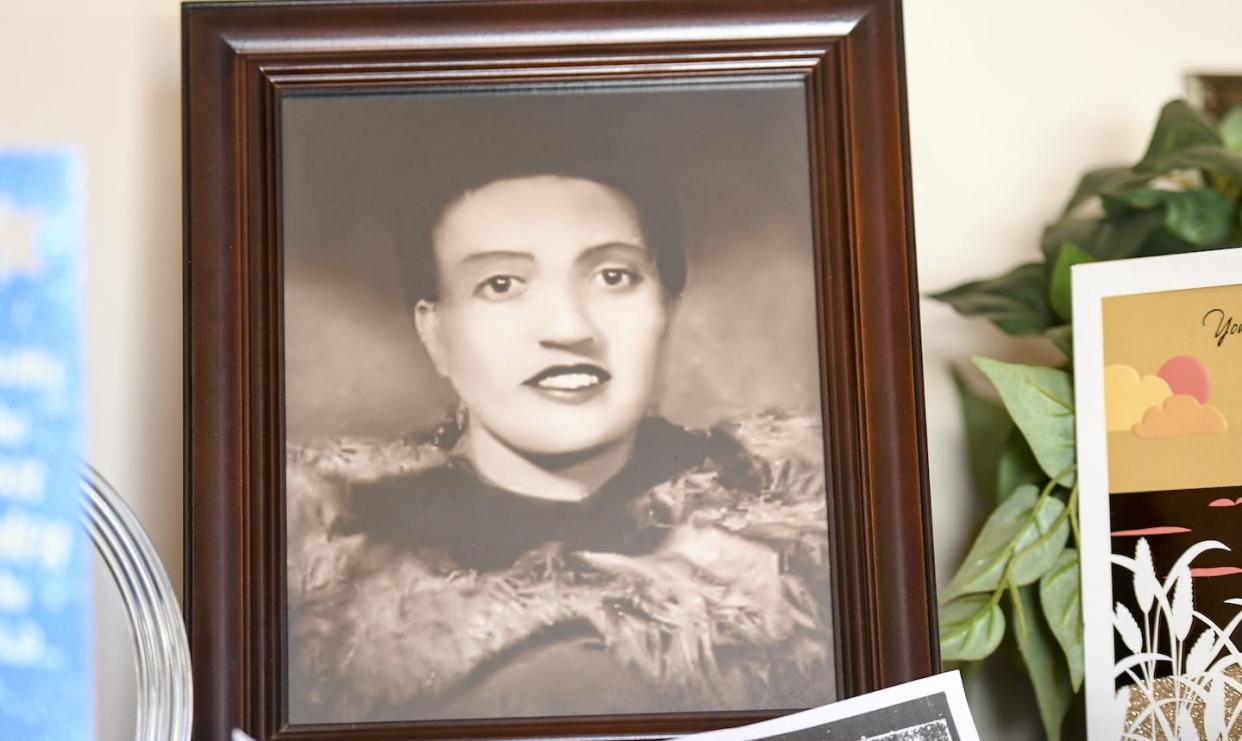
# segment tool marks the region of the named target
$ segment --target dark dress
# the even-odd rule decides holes
[[[805,707],[833,699],[833,666],[829,623],[826,525],[822,467],[794,456],[757,456],[732,429],[695,434],[654,417],[641,426],[633,456],[622,471],[584,502],[561,502],[518,495],[484,482],[466,461],[419,445],[362,454],[352,464],[304,449],[290,452],[289,497],[304,497],[290,515],[290,717],[294,723],[702,711]],[[781,418],[771,418],[768,426],[785,434]]]

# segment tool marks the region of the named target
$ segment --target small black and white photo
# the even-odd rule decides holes
[[[914,699],[840,719],[769,737],[772,741],[835,741],[839,739],[853,741],[960,741],[946,698],[942,692]]]
[[[837,700],[827,472],[816,255],[805,90],[799,83],[771,82],[575,87],[290,96],[281,103],[286,559],[286,696],[289,722],[305,724],[806,709]]]
[[[683,741],[980,741],[967,704],[959,672],[953,671],[897,685],[821,707],[783,717],[746,726],[683,737]]]

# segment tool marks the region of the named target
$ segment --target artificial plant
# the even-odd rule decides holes
[[[1009,335],[1043,335],[1066,355],[1061,367],[1021,365],[980,357],[973,360],[999,392],[999,402],[976,392],[957,374],[975,492],[994,506],[958,570],[940,595],[940,641],[944,660],[967,665],[990,658],[1007,637],[1014,645],[1031,682],[1047,739],[1059,741],[1067,712],[1083,681],[1083,641],[1078,559],[1079,548],[1072,356],[1071,266],[1079,263],[1207,250],[1242,243],[1242,105],[1216,122],[1184,101],[1176,99],[1163,106],[1146,152],[1135,165],[1092,170],[1083,175],[1059,217],[1043,232],[1040,257],[995,278],[970,282],[934,296],[966,316],[984,317]]]

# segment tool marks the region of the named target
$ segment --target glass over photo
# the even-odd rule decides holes
[[[806,109],[801,85],[763,84],[290,97],[282,105],[282,153],[287,552],[287,703],[292,723],[333,723],[807,708],[835,700],[828,488]]]

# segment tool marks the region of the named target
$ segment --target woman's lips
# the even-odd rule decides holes
[[[605,369],[593,364],[551,365],[523,383],[544,391],[570,393],[580,392],[598,388],[610,380],[611,376]]]

